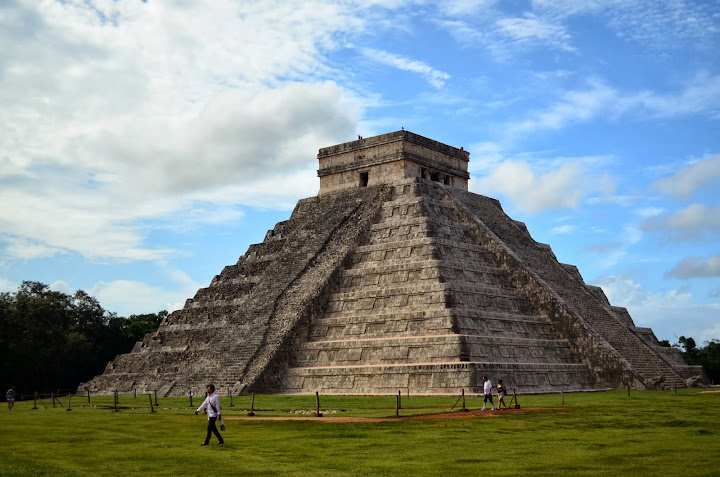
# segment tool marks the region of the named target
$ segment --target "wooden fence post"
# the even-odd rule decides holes
[[[252,393],[251,402],[250,411],[248,414],[248,416],[253,416],[255,415],[254,411],[254,407],[255,393]]]
[[[149,399],[150,403],[151,413],[154,413],[155,411],[153,407],[153,403],[152,396],[151,394],[148,394]]]
[[[190,407],[193,408],[193,395],[192,390],[190,390],[189,395]]]
[[[320,414],[320,408],[319,393],[320,392],[316,391],[316,417],[321,417],[323,416],[321,412]]]
[[[229,387],[228,392],[228,393],[230,401],[230,407],[234,407],[233,400],[232,390]]]
[[[66,411],[71,411],[71,395],[69,392],[68,397],[68,409],[67,407]]]
[[[90,398],[90,392],[89,388],[86,387],[88,403],[89,405],[91,401]]]
[[[462,390],[462,410],[463,412],[467,412],[468,410],[466,407],[465,396],[464,387]]]
[[[564,397],[564,393],[561,389],[561,404],[563,405],[565,404]]]
[[[157,395],[157,390],[154,390],[155,406],[158,406]]]
[[[117,388],[114,392],[114,408],[113,412],[118,412],[118,403],[119,399],[118,395],[118,391]]]

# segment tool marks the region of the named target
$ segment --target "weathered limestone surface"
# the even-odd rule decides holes
[[[320,152],[321,195],[300,201],[288,221],[278,223],[261,244],[252,245],[235,265],[228,266],[179,311],[172,313],[154,334],[108,364],[104,374],[80,386],[96,392],[157,390],[160,395],[181,395],[202,390],[206,382],[213,381],[221,392],[328,393],[394,393],[403,389],[415,394],[481,392],[483,374],[503,381],[518,392],[588,390],[623,387],[651,387],[661,379],[664,386],[684,386],[686,378],[703,374],[701,367],[685,366],[677,349],[661,347],[650,329],[636,327],[626,309],[612,306],[600,288],[585,284],[576,266],[558,263],[549,246],[534,241],[523,223],[509,219],[496,200],[467,192],[467,152],[403,131],[324,148]]]

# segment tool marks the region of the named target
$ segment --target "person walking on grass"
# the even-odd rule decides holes
[[[502,380],[498,380],[497,390],[498,398],[498,405],[497,409],[499,410],[501,405],[503,406],[503,409],[507,409],[506,402],[505,404],[504,398],[507,392],[507,389]]]
[[[11,387],[6,393],[6,399],[8,403],[8,409],[11,410],[14,406],[15,401],[16,397],[16,390],[15,386],[11,386]]]
[[[495,411],[496,409],[493,402],[492,393],[492,383],[490,379],[486,376],[483,377],[484,387],[484,397],[483,406],[481,410],[484,411],[486,410],[486,403],[489,401],[492,407],[490,410]]]
[[[216,426],[216,421],[221,419],[221,409],[219,397],[215,393],[215,386],[212,384],[207,384],[207,394],[206,398],[200,407],[195,412],[196,415],[202,411],[207,409],[208,421],[207,433],[205,441],[200,446],[207,446],[213,433],[218,439],[217,444],[224,444],[224,441]]]

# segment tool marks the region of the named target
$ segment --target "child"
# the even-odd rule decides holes
[[[507,409],[506,403],[504,401],[504,397],[507,393],[507,389],[502,380],[498,380],[497,391],[499,399],[498,405],[498,409],[500,409],[500,405],[502,405],[503,409]]]

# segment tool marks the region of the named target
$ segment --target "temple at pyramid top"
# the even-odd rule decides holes
[[[319,164],[318,175],[320,179],[320,195],[339,190],[394,183],[402,180],[414,178],[424,178],[462,189],[467,190],[469,175],[468,170],[469,152],[439,142],[407,131],[403,130],[344,143],[320,149],[318,155]]]

